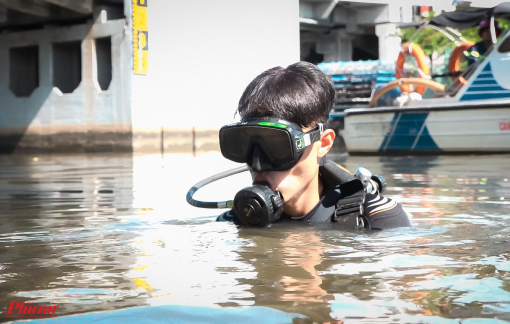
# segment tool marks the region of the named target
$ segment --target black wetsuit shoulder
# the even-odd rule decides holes
[[[399,203],[391,199],[379,195],[367,194],[363,205],[363,214],[370,224],[371,229],[386,229],[400,227],[409,227],[411,226],[407,215]],[[310,223],[322,223],[331,222],[336,208],[336,204],[340,197],[340,191],[334,187],[325,188],[323,196],[320,202],[307,214],[301,217],[292,217],[283,213],[280,219],[281,220],[306,221]],[[230,221],[240,225],[240,223],[234,210],[230,210],[218,216],[217,221]]]
[[[383,196],[371,194],[366,194],[363,206],[364,208],[364,215],[370,223],[372,229],[385,229],[401,227],[411,227],[409,219],[401,204],[389,198]]]

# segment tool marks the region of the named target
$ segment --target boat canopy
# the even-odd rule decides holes
[[[506,2],[498,5],[498,6],[491,8],[471,8],[463,10],[449,12],[445,12],[431,19],[430,23],[435,25],[455,28],[460,30],[478,26],[482,20],[492,17],[499,18],[510,18],[510,2]]]

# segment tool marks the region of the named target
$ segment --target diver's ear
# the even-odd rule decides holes
[[[336,136],[335,132],[331,129],[326,129],[322,134],[319,142],[320,146],[318,152],[318,157],[321,158],[325,156],[330,150],[332,147]]]

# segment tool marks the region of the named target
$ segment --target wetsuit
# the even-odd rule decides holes
[[[330,161],[320,166],[319,171],[324,184],[323,194],[321,200],[310,212],[303,216],[299,217],[292,217],[283,213],[279,221],[304,221],[316,224],[320,223],[337,222],[341,222],[341,215],[339,218],[335,213],[342,198],[340,186],[334,184],[339,182],[342,183],[354,178],[352,175],[344,174],[343,169]],[[411,226],[407,215],[402,208],[400,204],[393,200],[382,196],[371,194],[366,194],[363,204],[363,217],[364,221],[368,222],[365,227],[373,229],[386,229],[400,227],[409,227]],[[237,224],[240,223],[236,215],[234,210],[229,210],[218,217],[216,221],[232,221]],[[355,228],[356,224],[351,226]],[[331,172],[332,168],[334,172]]]

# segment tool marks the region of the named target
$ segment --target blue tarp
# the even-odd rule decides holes
[[[201,324],[205,323],[222,324],[236,323],[255,324],[292,323],[292,318],[304,318],[304,315],[294,314],[289,314],[282,311],[264,307],[237,307],[217,308],[173,305],[166,306],[152,306],[125,309],[108,312],[103,312],[91,313],[80,315],[59,317],[50,319],[36,320],[29,322],[33,323],[62,324],[100,323],[105,324],[112,323],[180,323]]]

